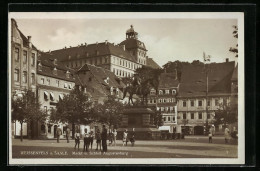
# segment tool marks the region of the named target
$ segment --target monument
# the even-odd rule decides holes
[[[145,87],[142,83],[142,88],[139,80],[136,76],[132,83],[127,87],[125,89],[123,98],[126,98],[125,97],[128,92],[129,96],[129,106],[124,109],[121,114],[122,114],[122,121],[118,131],[119,138],[122,138],[123,133],[126,129],[129,134],[127,135],[132,135],[133,131],[134,131],[135,138],[138,140],[153,139],[160,139],[161,133],[157,127],[154,123],[154,117],[156,113],[152,109],[147,106],[147,96],[150,91],[151,85],[150,87],[149,82],[148,80]],[[141,104],[135,106],[132,99],[134,93],[138,95],[143,97],[142,98]],[[130,102],[132,102],[132,106],[131,107]]]

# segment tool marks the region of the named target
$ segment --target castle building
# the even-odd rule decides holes
[[[202,135],[204,132],[206,124],[212,125],[214,122],[215,111],[218,110],[221,105],[229,105],[231,96],[231,80],[235,65],[235,63],[226,61],[225,63],[214,63],[208,64],[209,69],[208,76],[208,93],[206,96],[207,86],[207,81],[205,67],[204,65],[196,65],[184,66],[182,70],[182,74],[179,91],[177,96],[178,102],[178,123],[181,127],[183,132],[185,131],[187,134]],[[216,127],[216,131],[222,131],[221,124],[220,127]],[[208,113],[206,109],[206,108],[208,108]]]
[[[37,96],[41,105],[41,107],[46,113],[50,113],[50,110],[56,107],[56,105],[59,101],[63,99],[64,95],[68,95],[75,86],[75,79],[74,70],[71,69],[58,62],[56,58],[49,54],[44,53],[40,53],[38,62],[37,67]],[[51,123],[48,119],[44,122],[38,124],[37,134],[39,138],[57,138],[56,131],[59,125],[62,130],[62,132],[65,136],[66,126],[68,125],[61,123]]]
[[[17,22],[13,19],[11,19],[11,58],[10,56],[11,62],[11,76],[10,74],[11,82],[11,95],[14,96],[21,96],[25,89],[29,89],[33,91],[34,93],[36,90],[36,79],[37,75],[36,70],[36,64],[38,53],[37,49],[36,48],[32,43],[31,38],[32,40],[31,36],[26,37],[18,28]],[[12,124],[12,136],[15,137],[20,136],[20,132],[21,128],[20,123],[16,122],[15,122],[13,123]],[[24,123],[23,126],[23,136],[32,136],[31,133],[31,127],[29,123]]]
[[[58,60],[68,67],[75,69],[79,69],[86,64],[89,64],[104,68],[113,72],[116,76],[121,77],[132,77],[134,74],[136,69],[142,67],[143,65],[155,68],[160,68],[160,66],[154,62],[152,58],[147,58],[147,50],[143,42],[139,41],[137,35],[139,33],[135,32],[133,27],[131,24],[131,28],[126,31],[126,40],[122,41],[120,44],[116,45],[107,41],[99,43],[97,42],[93,44],[82,44],[76,47],[66,47],[62,49],[51,51],[50,53],[57,57]]]

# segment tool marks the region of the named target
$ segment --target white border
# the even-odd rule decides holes
[[[178,13],[170,12],[163,12],[159,13],[155,12],[120,12],[122,13],[114,12],[106,12],[105,15],[101,12],[65,12],[61,13],[55,12],[13,12],[8,14],[8,32],[9,37],[8,47],[9,57],[8,70],[11,74],[11,50],[10,52],[11,43],[10,39],[11,35],[11,18],[20,19],[94,19],[154,19],[158,18],[171,19],[237,19],[239,36],[238,39],[238,61],[239,65],[238,76],[238,131],[238,158],[167,158],[142,158],[130,159],[126,158],[122,159],[118,158],[94,159],[85,158],[83,159],[79,158],[73,159],[41,159],[37,158],[33,159],[12,159],[12,142],[11,131],[9,133],[9,164],[15,165],[28,164],[99,164],[245,164],[245,122],[244,94],[245,90],[244,83],[244,13],[238,12],[176,12]],[[11,83],[10,74],[9,75],[9,96],[11,93]],[[9,111],[11,110],[11,98],[9,98]],[[9,130],[11,130],[11,119],[9,120]],[[12,116],[10,112],[9,112],[9,118]]]

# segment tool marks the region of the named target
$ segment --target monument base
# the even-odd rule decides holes
[[[135,135],[135,139],[138,140],[155,140],[160,139],[161,135],[161,133],[159,129],[155,128],[134,128]],[[128,138],[130,138],[133,132],[133,128],[131,127],[127,128],[120,128],[117,130],[118,134],[118,138],[116,139],[123,139],[123,133],[126,129],[128,133]]]

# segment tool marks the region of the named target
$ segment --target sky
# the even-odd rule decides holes
[[[236,60],[235,56],[236,55],[228,51],[230,47],[236,47],[237,39],[232,36],[233,29],[232,25],[237,25],[237,19],[231,19],[163,19],[159,18],[143,19],[88,19],[70,19],[72,18],[64,19],[19,19],[14,18],[17,22],[19,28],[25,36],[32,36],[32,43],[40,50],[47,51],[60,49],[71,46],[76,46],[82,43],[90,44],[107,40],[111,43],[118,44],[124,40],[126,30],[129,29],[131,24],[134,26],[134,29],[139,35],[138,39],[144,43],[148,52],[146,54],[161,66],[165,64],[169,61],[175,61],[175,60],[192,62],[194,60],[198,60],[203,61],[203,52],[211,56],[211,62],[225,62],[227,57],[231,61]]]

